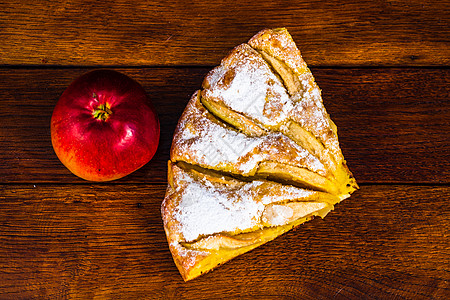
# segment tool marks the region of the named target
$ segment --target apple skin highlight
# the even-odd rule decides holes
[[[150,99],[141,85],[129,77],[116,71],[108,70],[95,70],[81,76],[72,82],[62,95],[54,109],[51,121],[51,138],[54,151],[62,163],[75,175],[89,181],[109,181],[121,178],[133,172],[148,163],[154,155],[159,144],[160,128],[159,120]]]

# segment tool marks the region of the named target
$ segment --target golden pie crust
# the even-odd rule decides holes
[[[330,118],[323,104],[320,90],[287,29],[263,29],[247,42],[236,47],[205,77],[201,90],[195,92],[183,112],[174,134],[168,166],[168,187],[162,206],[162,216],[169,247],[176,265],[185,281],[195,278],[221,264],[269,241],[316,216],[324,217],[336,204],[349,196],[358,186],[347,166],[339,146],[336,126]]]

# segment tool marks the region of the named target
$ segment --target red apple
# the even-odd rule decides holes
[[[53,112],[51,123],[51,136],[53,147],[59,159],[74,174],[84,179],[92,181],[106,181],[118,179],[131,173],[143,166],[152,158],[158,146],[160,130],[158,117],[147,94],[141,85],[126,75],[112,70],[95,70],[83,75],[70,84],[60,98]]]

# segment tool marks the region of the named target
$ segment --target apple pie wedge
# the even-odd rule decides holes
[[[265,243],[273,239],[296,226],[309,220],[316,216],[324,217],[338,200],[334,195],[329,194],[263,180],[257,180],[246,182],[209,171],[199,172],[186,166],[182,168],[169,161],[168,190],[162,205],[162,213],[164,226],[168,239],[169,246],[175,262],[184,280],[190,280],[233,258]]]
[[[250,39],[249,44],[242,44],[233,49],[228,56],[223,59],[220,66],[213,69],[204,79],[201,101],[206,107],[220,119],[251,135],[260,135],[267,131],[281,132],[294,140],[300,145],[318,158],[332,174],[343,195],[349,196],[357,187],[356,182],[347,167],[339,145],[336,126],[331,120],[323,105],[320,91],[294,42],[286,29],[267,30],[260,32]]]
[[[274,177],[279,180],[341,196],[331,174],[318,159],[288,137],[278,132],[268,132],[260,136],[249,136],[219,120],[206,109],[200,101],[200,92],[196,92],[187,105],[178,123],[174,136],[171,149],[171,160],[175,162],[180,161],[210,169],[227,173],[244,178],[270,178]]]
[[[355,180],[347,167],[339,145],[336,126],[331,120],[324,107],[320,91],[289,33],[284,29],[262,30],[247,42],[234,48],[222,61],[220,65],[208,73],[202,85],[203,89],[194,93],[180,118],[174,134],[168,166],[168,187],[162,206],[162,216],[169,247],[175,262],[184,280],[190,280],[233,258],[269,241],[316,216],[324,217],[339,202],[348,197],[358,187]]]

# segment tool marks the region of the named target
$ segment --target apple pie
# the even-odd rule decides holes
[[[236,47],[205,77],[201,90],[195,92],[188,103],[179,121],[174,134],[168,166],[168,187],[162,206],[162,216],[169,247],[176,265],[185,281],[192,279],[237,256],[263,244],[316,216],[324,217],[336,204],[349,196],[359,187],[347,166],[339,145],[336,126],[330,118],[323,104],[320,90],[292,38],[285,28],[272,30],[266,29],[258,33],[247,42]]]

